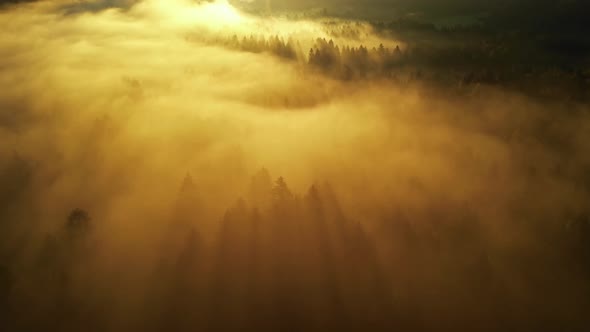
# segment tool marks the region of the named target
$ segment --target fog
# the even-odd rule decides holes
[[[575,91],[564,78],[525,84],[447,84],[422,72],[400,67],[392,79],[387,59],[412,49],[409,34],[381,33],[369,23],[330,17],[289,17],[248,14],[224,1],[208,2],[145,0],[119,7],[101,6],[99,2],[43,1],[5,6],[0,12],[0,314],[10,331],[202,331],[455,330],[580,330],[589,323],[584,314],[590,309],[590,114],[586,85],[575,85]],[[324,57],[330,49],[347,50],[361,46],[375,49],[367,62],[331,62]],[[528,92],[551,90],[550,98]]]

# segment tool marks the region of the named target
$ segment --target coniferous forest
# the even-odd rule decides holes
[[[514,328],[525,330],[550,329],[574,329],[585,321],[588,267],[590,230],[588,217],[583,215],[559,223],[550,229],[531,229],[532,224],[519,225],[535,235],[537,243],[501,248],[489,239],[490,228],[477,218],[477,209],[440,200],[417,211],[394,204],[371,228],[348,214],[329,183],[312,184],[305,193],[292,192],[283,176],[274,180],[265,168],[252,177],[245,196],[239,198],[215,221],[217,230],[207,237],[206,217],[211,214],[203,203],[205,194],[191,175],[184,177],[163,228],[153,245],[154,253],[143,267],[134,267],[135,262],[127,261],[124,266],[113,267],[109,254],[125,256],[124,252],[105,253],[101,246],[101,222],[88,211],[77,208],[71,211],[56,230],[45,235],[26,262],[3,260],[14,265],[2,266],[3,312],[9,320],[9,329],[36,330],[47,329],[63,331],[125,329],[148,331],[240,330],[265,331],[357,331],[367,329],[378,331],[403,330],[471,329],[475,326],[492,331]],[[578,301],[579,307],[561,307],[569,301]]]
[[[464,331],[587,332],[590,325],[590,34],[586,1],[380,0],[250,0],[246,1],[140,0],[0,0],[0,331],[15,332],[190,332]]]

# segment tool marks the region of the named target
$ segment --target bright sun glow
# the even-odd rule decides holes
[[[246,17],[225,0],[219,0],[214,2],[198,3],[186,0],[169,0],[165,1],[161,0],[151,0],[149,8],[155,10],[154,14],[165,17],[177,25],[185,26],[198,25],[209,25],[214,24],[220,26],[234,26],[246,22]]]

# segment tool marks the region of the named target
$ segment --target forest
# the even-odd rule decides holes
[[[2,331],[206,331],[548,331],[583,332],[590,324],[590,63],[587,28],[577,0],[561,2],[559,9],[548,1],[492,4],[481,1],[312,1],[70,0],[22,1],[0,1],[0,224],[0,323]]]
[[[359,41],[359,45],[338,45],[330,38],[318,38],[311,43],[312,47],[306,52],[298,41],[290,37],[286,39],[278,36],[250,36],[204,39],[210,43],[246,52],[259,53],[268,53],[287,60],[296,62],[336,79],[350,81],[380,79],[391,80],[398,84],[418,82],[449,88],[451,93],[459,93],[479,85],[497,86],[548,100],[568,100],[588,102],[588,91],[590,87],[590,74],[587,68],[586,45],[578,45],[575,53],[566,55],[541,49],[549,45],[537,45],[533,42],[521,42],[526,36],[511,36],[506,40],[503,36],[480,31],[477,27],[441,29],[411,21],[397,21],[387,24],[375,23],[373,27],[378,34],[390,35],[395,31],[404,39],[412,38],[402,51],[398,43],[385,47],[383,43],[369,48]],[[336,21],[324,22],[332,38],[346,37],[357,41],[363,33],[355,23],[340,24]],[[425,34],[426,32],[437,34],[431,39],[415,40],[415,34]]]
[[[214,236],[207,237],[201,224],[208,214],[198,182],[186,174],[157,243],[157,250],[143,276],[124,288],[117,287],[120,268],[112,270],[109,259],[101,250],[100,220],[95,220],[90,212],[78,208],[71,211],[56,231],[46,235],[28,261],[17,265],[22,275],[13,276],[5,265],[2,269],[2,292],[6,295],[17,277],[17,282],[3,308],[11,330],[101,331],[116,328],[147,331],[236,330],[269,331],[355,331],[367,329],[378,331],[405,330],[470,329],[474,327],[492,331],[516,328],[523,330],[575,330],[583,325],[588,298],[578,292],[580,287],[586,287],[590,271],[587,263],[590,258],[590,220],[586,214],[559,223],[551,229],[534,230],[537,243],[514,248],[499,248],[489,241],[486,228],[472,208],[439,201],[419,212],[398,205],[380,219],[373,230],[347,215],[330,183],[314,184],[302,195],[292,192],[283,177],[273,180],[265,168],[252,177],[246,196],[235,201],[217,221],[218,228]],[[132,307],[124,307],[124,322],[113,322],[130,296],[139,297]],[[562,305],[577,298],[580,307],[566,309]],[[530,232],[533,226],[527,222],[519,226]]]

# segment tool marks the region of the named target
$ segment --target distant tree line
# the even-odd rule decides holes
[[[446,28],[436,29],[429,26],[421,30],[435,31],[442,36],[440,41],[418,40],[408,44],[403,48],[398,45],[380,45],[375,47],[338,45],[332,40],[320,37],[314,41],[311,50],[303,50],[300,43],[292,38],[255,36],[216,38],[209,41],[222,46],[246,52],[271,54],[289,61],[297,61],[310,69],[340,80],[349,81],[368,79],[385,79],[394,81],[399,84],[405,84],[416,81],[437,84],[444,87],[455,87],[459,89],[480,84],[504,87],[508,89],[539,97],[568,100],[587,101],[590,95],[590,68],[576,61],[568,61],[539,51],[526,39],[520,42],[495,36],[487,39],[478,39],[477,28]],[[344,27],[332,27],[334,36],[347,36],[354,38],[355,27],[349,24]],[[389,24],[388,29],[397,26]]]

